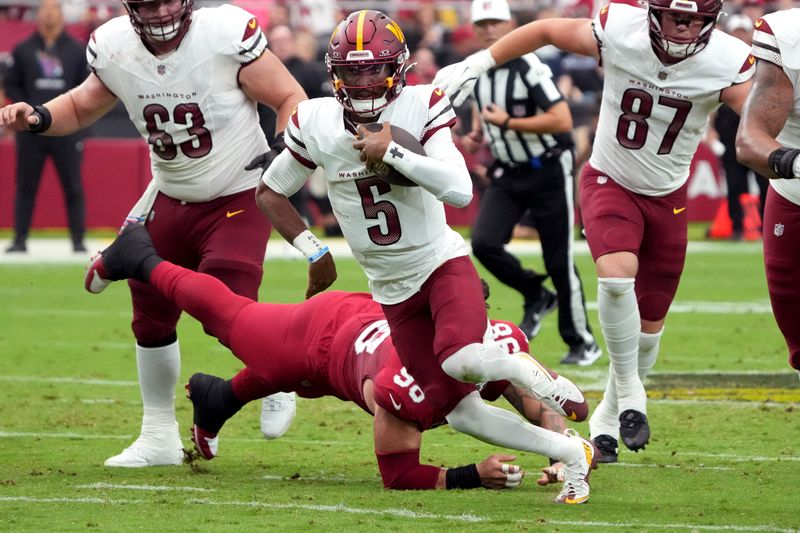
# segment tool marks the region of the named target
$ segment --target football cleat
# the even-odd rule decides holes
[[[84,286],[87,291],[94,293],[102,292],[110,282],[130,278],[145,280],[149,273],[148,268],[152,269],[157,263],[149,260],[155,257],[159,261],[149,234],[143,225],[134,224],[125,228],[107,248],[92,258],[86,269],[84,277]]]
[[[183,450],[183,445],[179,435],[178,425],[175,421],[172,425],[156,427],[144,426],[140,435],[135,442],[121,453],[106,460],[104,466],[111,467],[138,468],[156,466],[181,465],[184,457]]]
[[[200,373],[194,373],[185,387],[187,394],[193,405],[193,425],[191,431],[191,438],[199,455],[208,460],[213,459],[218,453],[218,434],[227,419],[238,411],[240,406],[232,410],[227,407],[224,400],[226,393],[232,395],[230,382],[216,376]]]
[[[600,453],[597,458],[597,463],[616,463],[618,460],[618,440],[610,435],[605,434],[601,434],[594,438],[591,439]]]
[[[572,429],[567,429],[564,433],[569,437],[576,440],[582,449],[575,460],[565,464],[563,471],[564,483],[560,492],[554,501],[558,503],[571,505],[584,503],[588,501],[590,494],[589,478],[592,470],[597,468],[596,458],[599,453],[593,443],[583,438]]]
[[[290,427],[296,414],[296,401],[294,392],[279,392],[266,397],[262,401],[262,407],[260,421],[260,428],[265,438],[270,439],[275,439],[280,437],[286,433]]]
[[[584,396],[578,387],[567,378],[546,367],[533,356],[524,352],[518,352],[516,355],[527,359],[534,363],[534,370],[533,383],[528,392],[533,396],[558,413],[572,421],[583,421],[588,417],[589,407]]]
[[[620,428],[620,437],[627,448],[635,452],[640,449],[644,449],[645,445],[649,443],[650,434],[650,430],[646,415],[639,411],[632,409],[628,409],[619,414]]]

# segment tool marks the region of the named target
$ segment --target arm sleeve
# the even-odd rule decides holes
[[[312,160],[304,140],[302,132],[299,126],[298,111],[296,107],[288,122],[284,138],[287,148],[279,154],[263,174],[262,179],[271,189],[288,197],[299,191],[317,166]]]
[[[313,171],[300,163],[294,158],[290,150],[283,150],[274,160],[262,176],[262,181],[274,191],[289,197],[299,191]]]
[[[458,208],[467,206],[472,199],[472,182],[463,157],[454,144],[449,128],[442,128],[435,131],[427,140],[425,144],[426,156],[416,154],[392,142],[389,146],[383,160],[433,194],[441,201]],[[404,157],[398,158],[393,157],[392,152],[397,150],[402,151]]]
[[[385,488],[397,490],[428,490],[435,489],[438,477],[442,469],[431,465],[424,465],[419,463],[419,449],[388,453],[376,453],[379,468]]]

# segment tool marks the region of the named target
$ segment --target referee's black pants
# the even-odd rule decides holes
[[[574,203],[573,180],[573,153],[568,150],[556,157],[542,162],[542,169],[535,169],[530,166],[512,168],[495,163],[487,172],[492,180],[483,196],[472,234],[472,250],[474,255],[498,280],[520,292],[525,298],[534,299],[538,296],[542,282],[546,277],[524,268],[516,257],[506,251],[505,246],[511,238],[514,227],[526,211],[530,211],[539,234],[545,267],[552,280],[558,298],[559,332],[565,343],[571,347],[594,342],[586,311],[582,285],[573,256]]]
[[[82,242],[85,231],[85,209],[80,170],[82,159],[82,144],[80,135],[72,135],[61,137],[48,137],[25,132],[18,132],[16,140],[17,166],[17,184],[15,204],[15,240],[21,242],[26,240],[30,229],[36,196],[38,191],[45,162],[48,155],[53,159],[60,181],[64,195],[69,226],[73,243]]]

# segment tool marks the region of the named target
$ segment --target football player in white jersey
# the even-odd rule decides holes
[[[789,365],[800,373],[800,323],[796,316],[800,303],[800,283],[797,276],[797,267],[800,262],[800,159],[800,50],[800,9],[795,8],[766,15],[755,23],[752,52],[757,61],[753,87],[745,104],[736,144],[738,160],[771,179],[764,210],[763,239],[767,282],[774,316],[789,348]]]
[[[611,361],[609,379],[603,399],[590,419],[591,436],[603,453],[602,461],[616,462],[618,435],[629,449],[636,451],[648,444],[650,431],[646,415],[646,394],[641,381],[655,363],[666,314],[673,299],[683,267],[687,242],[686,186],[690,162],[707,126],[709,115],[723,102],[739,112],[749,89],[753,60],[745,44],[715,28],[723,0],[650,0],[646,8],[634,0],[613,0],[592,19],[550,19],[532,22],[508,34],[492,46],[442,70],[434,81],[459,104],[472,89],[477,76],[494,66],[549,44],[570,52],[597,58],[603,66],[605,77],[599,122],[591,159],[583,169],[580,184],[583,221],[598,277],[598,313]]]
[[[91,125],[121,100],[134,124],[150,146],[151,168],[157,192],[143,209],[145,222],[160,254],[185,267],[214,275],[236,292],[255,300],[262,277],[263,260],[270,227],[254,203],[254,190],[259,174],[244,169],[253,157],[270,148],[258,124],[256,101],[272,106],[278,113],[277,131],[282,131],[294,106],[306,95],[280,61],[266,49],[267,42],[254,16],[232,5],[193,11],[193,0],[122,0],[128,15],[109,20],[94,32],[87,47],[87,59],[93,71],[82,85],[36,108],[22,102],[0,109],[0,126],[8,125],[48,135],[65,135]],[[144,413],[140,437],[128,449],[106,461],[107,466],[135,467],[181,464],[183,456],[174,407],[175,389],[180,370],[180,353],[175,329],[181,310],[144,284],[132,280],[133,328]],[[102,272],[95,263],[90,269],[87,288],[95,292],[102,290]],[[278,138],[272,147],[277,151],[283,143]],[[113,168],[109,168],[109,179],[115,179]]]
[[[286,149],[266,169],[258,188],[257,201],[281,235],[303,252],[310,262],[307,298],[327,288],[337,277],[331,252],[310,231],[288,201],[318,165],[324,169],[330,201],[348,244],[368,277],[373,298],[380,304],[392,331],[398,356],[434,407],[448,413],[447,420],[456,429],[495,444],[516,432],[523,420],[483,403],[471,384],[505,378],[563,415],[582,417],[569,406],[586,405],[581,393],[568,379],[545,371],[525,352],[509,358],[498,343],[483,339],[487,321],[481,284],[462,237],[446,224],[443,202],[462,208],[472,199],[472,184],[464,161],[453,142],[450,129],[456,118],[447,96],[431,85],[404,86],[409,54],[401,28],[385,14],[368,9],[351,13],[334,31],[329,43],[326,60],[336,96],[302,101],[287,124]],[[581,503],[589,498],[588,478],[596,451],[589,441],[529,427],[534,436],[531,451],[572,461],[576,468],[570,471],[557,502]],[[370,170],[372,163],[384,162],[420,186],[407,187],[389,184]],[[393,141],[388,122],[407,131],[423,144],[426,155],[416,154]],[[362,124],[384,123],[380,132],[368,132]]]

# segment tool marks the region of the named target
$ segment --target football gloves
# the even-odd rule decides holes
[[[244,169],[248,171],[253,170],[260,167],[262,170],[262,174],[267,170],[273,161],[286,147],[284,140],[284,132],[280,132],[275,137],[271,145],[270,150],[254,158]]]
[[[461,62],[442,68],[438,73],[433,81],[433,85],[442,89],[452,101],[453,106],[458,106],[470,95],[479,76],[495,66],[496,62],[488,50],[482,50],[469,56]]]

